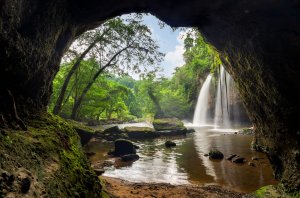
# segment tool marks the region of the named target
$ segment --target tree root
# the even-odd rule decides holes
[[[3,128],[7,128],[8,126],[14,129],[16,129],[20,128],[25,131],[27,131],[27,127],[24,123],[23,121],[18,115],[16,107],[14,98],[12,93],[8,90],[4,91],[1,91],[0,100],[0,127]]]

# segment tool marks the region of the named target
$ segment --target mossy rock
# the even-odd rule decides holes
[[[156,133],[153,128],[147,127],[125,127],[124,130],[127,134],[129,138],[134,139],[144,139],[155,138],[159,137],[159,134]]]
[[[285,188],[280,184],[278,185],[270,185],[262,187],[251,194],[253,197],[260,198],[295,198],[299,198],[300,196],[300,192],[287,193]]]
[[[135,132],[142,132],[140,133],[147,132],[152,132],[156,131],[152,128],[148,127],[125,127],[124,130],[126,133]]]
[[[157,131],[172,130],[176,130],[185,129],[183,122],[177,118],[163,118],[159,119],[155,119],[153,122],[154,129]]]
[[[213,149],[209,151],[209,158],[212,159],[223,159],[224,157],[223,153],[220,151],[216,149]]]
[[[27,121],[28,131],[24,132],[7,129],[0,133],[0,167],[11,174],[18,168],[23,168],[29,171],[35,184],[30,186],[28,193],[32,193],[37,197],[101,197],[101,185],[99,179],[91,168],[87,159],[83,152],[79,137],[76,132],[73,126],[68,122],[57,116],[52,115],[45,112],[40,114],[36,115]],[[24,197],[24,194],[19,194],[23,189],[17,189],[9,188],[2,192],[3,197],[8,193],[16,197]]]
[[[66,120],[68,124],[70,124],[76,131],[80,138],[80,141],[83,146],[87,144],[91,138],[95,135],[95,130],[93,130],[93,129],[82,124],[73,120]]]

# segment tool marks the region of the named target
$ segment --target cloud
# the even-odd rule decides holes
[[[178,66],[182,66],[184,63],[183,56],[184,50],[184,46],[182,45],[176,45],[174,51],[167,52],[165,57],[165,61],[169,64],[169,66],[174,68]]]
[[[184,50],[184,39],[186,38],[187,32],[190,30],[188,29],[184,30],[186,31],[180,31],[176,39],[178,44],[176,45],[174,50],[166,53],[165,59],[163,65],[164,63],[164,73],[165,73],[167,77],[171,77],[174,72],[175,68],[178,67],[182,66],[185,64],[183,56]]]

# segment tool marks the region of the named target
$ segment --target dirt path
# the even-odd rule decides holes
[[[105,177],[100,177],[105,181],[106,185],[105,187],[108,194],[113,198],[242,198],[243,194],[227,190],[217,186],[209,185],[211,186],[187,185],[178,185],[176,186],[168,184],[162,183],[156,184],[158,183],[134,183],[115,178]]]

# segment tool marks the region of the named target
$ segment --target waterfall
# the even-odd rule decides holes
[[[206,125],[207,123],[207,116],[208,104],[210,85],[212,77],[211,75],[208,75],[200,91],[197,102],[196,108],[194,113],[193,124],[195,126]]]
[[[219,127],[226,128],[231,128],[231,116],[232,112],[233,114],[231,106],[232,106],[231,96],[233,92],[233,81],[231,77],[225,70],[223,66],[221,66],[220,77],[218,81],[217,94],[217,96],[215,106],[215,111],[214,122],[215,128]]]

